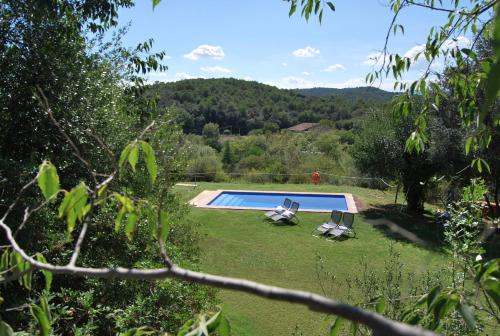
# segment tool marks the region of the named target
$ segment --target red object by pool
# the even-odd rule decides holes
[[[312,183],[316,185],[318,185],[320,183],[321,179],[320,173],[316,171],[314,173],[313,171],[311,178],[312,176]]]

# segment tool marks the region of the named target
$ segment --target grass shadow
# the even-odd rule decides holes
[[[427,248],[435,250],[440,250],[443,246],[443,227],[435,221],[432,213],[427,211],[422,215],[418,215],[406,212],[402,210],[400,205],[390,204],[378,205],[367,208],[359,213],[365,217],[365,222],[370,224],[389,238],[411,243]]]

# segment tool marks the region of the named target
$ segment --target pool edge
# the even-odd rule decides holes
[[[270,193],[279,193],[280,191],[245,190],[229,190],[225,189],[223,190],[220,189],[216,190],[204,190],[187,203],[198,208],[216,209],[233,210],[252,210],[265,211],[274,210],[274,208],[261,208],[249,207],[227,206],[212,206],[208,204],[223,192],[247,192]],[[323,195],[341,195],[345,197],[347,208],[347,212],[354,213],[358,213],[358,211],[352,194],[348,193],[337,193],[299,192],[281,191],[290,194],[300,194]],[[332,210],[312,209],[299,209],[299,212],[322,213],[330,213]]]

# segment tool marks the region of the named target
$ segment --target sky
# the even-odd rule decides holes
[[[154,38],[154,51],[165,51],[168,56],[163,62],[169,67],[167,72],[150,74],[147,80],[165,82],[193,78],[209,78],[230,77],[261,82],[283,88],[333,87],[337,88],[366,86],[364,78],[377,64],[377,55],[383,48],[386,35],[392,16],[386,0],[333,0],[337,11],[331,12],[326,6],[321,26],[316,16],[307,21],[300,16],[299,9],[293,17],[288,17],[289,3],[281,0],[164,0],[153,10],[151,0],[138,0],[136,6],[130,9],[122,9],[119,13],[119,25],[132,24],[122,43],[132,48],[149,38]],[[430,27],[444,22],[446,14],[416,8],[402,13],[398,22],[405,26],[405,34],[391,35],[388,51],[408,55],[414,54],[421,49]],[[405,80],[417,79],[425,64],[417,64],[414,70],[406,76]],[[465,47],[470,42],[467,37],[459,36],[457,41],[450,41],[449,45]],[[393,80],[384,80],[379,86],[384,89],[393,90]]]

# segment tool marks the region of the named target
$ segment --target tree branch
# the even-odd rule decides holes
[[[393,321],[373,312],[367,311],[360,308],[338,302],[320,295],[308,292],[265,285],[260,283],[243,279],[213,275],[189,270],[173,265],[169,268],[147,269],[107,268],[86,268],[68,265],[62,266],[39,262],[28,255],[18,244],[12,234],[11,229],[0,219],[0,226],[5,233],[14,250],[21,255],[23,259],[31,264],[33,268],[50,271],[55,274],[67,274],[99,278],[116,278],[136,280],[150,280],[170,278],[174,278],[190,282],[243,292],[274,300],[300,304],[306,306],[312,310],[336,315],[355,322],[361,323],[374,330],[377,334],[384,335],[417,336],[437,336],[433,332],[399,322]]]
[[[55,118],[48,102],[48,100],[40,86],[37,85],[38,94],[36,96],[39,100],[40,104],[47,114],[54,125],[63,136],[67,142],[71,147],[75,156],[79,159],[87,169],[92,177],[96,185],[98,184],[96,179],[95,172],[91,165],[88,161],[84,159],[80,151],[76,145],[69,136],[64,130],[60,124]]]

